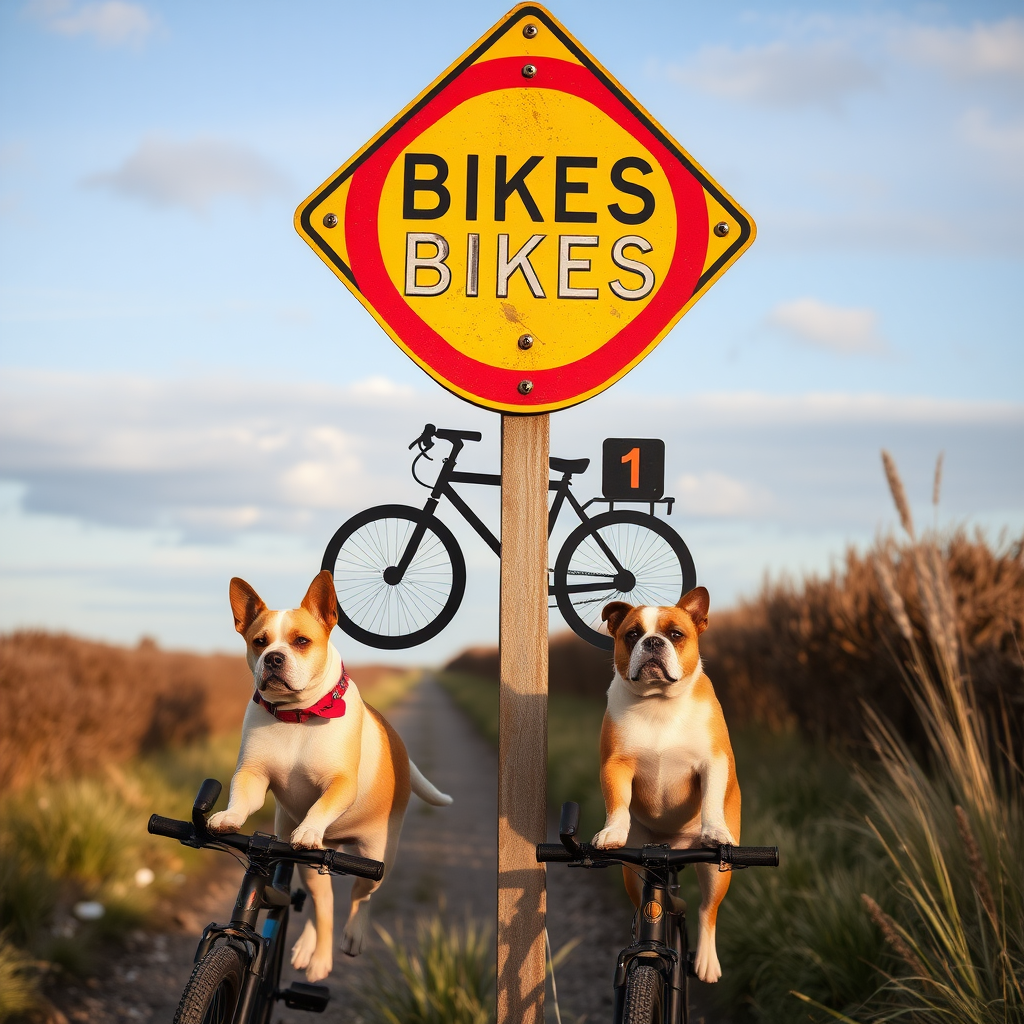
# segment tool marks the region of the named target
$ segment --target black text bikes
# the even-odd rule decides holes
[[[148,827],[150,833],[170,837],[192,847],[236,851],[245,859],[246,868],[229,924],[210,924],[204,931],[196,953],[194,969],[182,995],[173,1024],[269,1024],[275,1004],[279,1000],[291,1008],[321,1013],[330,999],[327,986],[297,983],[282,991],[280,981],[290,909],[301,910],[306,894],[303,889],[291,890],[292,871],[296,864],[315,865],[322,871],[381,880],[384,870],[383,863],[329,849],[297,849],[271,835],[214,834],[207,830],[206,819],[221,791],[221,783],[209,778],[202,785],[194,803],[191,822],[152,815]],[[260,913],[266,911],[262,926],[257,930]]]
[[[676,849],[660,845],[602,850],[578,841],[579,807],[577,803],[564,803],[559,828],[560,843],[537,845],[538,862],[561,862],[584,868],[602,868],[617,864],[637,866],[643,878],[641,906],[636,915],[632,943],[618,955],[614,973],[614,1010],[612,1024],[688,1024],[687,981],[692,971],[693,953],[689,952],[684,903],[677,895],[677,872],[687,864],[714,863],[722,870],[756,866],[778,867],[778,847],[719,846],[714,848]]]
[[[456,461],[466,441],[480,441],[480,432],[438,429],[429,423],[410,447],[419,449],[412,466],[413,478],[431,491],[423,508],[395,504],[372,507],[351,518],[334,534],[325,551],[322,568],[333,572],[339,605],[339,626],[354,639],[377,648],[396,649],[416,646],[434,637],[450,622],[462,601],[466,580],[465,559],[452,533],[433,513],[445,497],[500,558],[500,542],[455,489],[453,484],[501,485],[500,475],[456,471]],[[613,641],[599,630],[601,609],[609,602],[622,599],[634,604],[672,605],[697,584],[693,560],[684,542],[672,528],[651,513],[615,508],[591,517],[586,507],[608,499],[596,498],[581,505],[570,489],[573,475],[586,471],[590,460],[550,459],[550,468],[561,476],[548,483],[554,497],[549,514],[549,536],[566,502],[581,521],[562,546],[550,573],[549,591],[570,628],[597,647],[612,650]],[[451,449],[432,485],[416,476],[416,465],[434,445],[434,437],[450,443]]]

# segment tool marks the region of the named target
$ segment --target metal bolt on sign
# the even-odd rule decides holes
[[[498,1024],[543,1024],[545,875],[535,859],[535,844],[544,840],[546,815],[548,413],[576,405],[608,388],[642,360],[754,241],[755,223],[727,192],[544,7],[527,2],[515,7],[301,203],[295,213],[296,230],[400,348],[443,387],[469,402],[502,414],[502,491],[499,752]],[[508,350],[509,323],[519,326],[518,351]]]

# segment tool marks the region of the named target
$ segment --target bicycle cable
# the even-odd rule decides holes
[[[419,455],[414,460],[411,467],[411,473],[414,479],[419,485],[429,489],[435,485],[423,481],[416,475],[416,466],[420,459],[426,458],[429,462],[434,460],[424,451],[421,451]]]

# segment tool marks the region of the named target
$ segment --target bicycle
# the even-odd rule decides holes
[[[694,952],[689,950],[684,903],[678,896],[678,871],[688,864],[717,863],[721,871],[756,866],[779,866],[778,847],[748,847],[723,845],[716,848],[673,849],[666,845],[647,845],[641,848],[600,849],[576,839],[579,825],[579,804],[568,802],[562,805],[558,844],[539,844],[536,849],[537,862],[563,862],[571,867],[604,868],[614,865],[635,865],[644,873],[640,908],[634,917],[633,940],[618,956],[613,978],[614,994],[613,1024],[689,1024],[688,979],[693,973]]]
[[[276,1001],[282,1001],[289,1008],[322,1013],[330,1000],[328,987],[295,981],[288,989],[279,989],[290,910],[301,911],[307,894],[301,888],[291,891],[292,872],[296,864],[316,865],[321,872],[356,875],[379,881],[385,872],[383,863],[329,849],[313,850],[297,849],[269,834],[212,834],[206,827],[206,816],[211,812],[222,789],[219,780],[205,779],[194,801],[191,822],[151,815],[148,832],[179,840],[184,846],[240,852],[247,865],[229,924],[208,924],[198,945],[193,968],[174,1017],[174,1024],[268,1024]],[[256,931],[260,911],[267,911],[261,930]]]
[[[378,505],[355,515],[336,531],[325,550],[321,568],[333,572],[338,599],[339,625],[350,637],[370,646],[391,650],[418,646],[435,636],[451,621],[463,599],[466,580],[465,558],[452,532],[433,513],[445,497],[500,559],[501,543],[454,488],[453,484],[501,485],[501,474],[456,472],[457,459],[467,441],[481,441],[481,432],[440,429],[429,423],[408,448],[420,448],[410,467],[414,481],[431,490],[424,508],[395,504]],[[581,637],[601,649],[613,650],[613,638],[599,631],[601,609],[612,600],[627,600],[634,604],[674,605],[697,582],[693,559],[684,541],[667,523],[654,517],[654,504],[666,503],[671,513],[672,498],[640,502],[650,505],[650,514],[614,507],[614,501],[599,496],[581,504],[570,489],[573,476],[587,470],[590,459],[569,460],[551,457],[548,465],[562,477],[548,482],[555,496],[547,517],[549,537],[566,502],[581,521],[562,545],[550,575],[549,591],[567,624]],[[418,478],[415,467],[434,445],[436,437],[452,445],[433,484]],[[608,501],[610,510],[591,517],[586,510],[591,504]]]

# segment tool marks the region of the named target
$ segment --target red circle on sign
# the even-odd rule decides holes
[[[693,293],[703,268],[707,245],[707,209],[702,186],[648,128],[584,67],[570,62],[547,58],[537,62],[538,74],[530,80],[522,77],[522,58],[499,58],[469,67],[404,124],[354,172],[346,209],[345,232],[350,264],[360,291],[418,359],[456,387],[491,402],[529,407],[573,400],[601,387],[637,359],[664,330]],[[675,251],[663,283],[646,307],[624,328],[589,355],[567,365],[531,371],[532,391],[525,397],[518,390],[523,371],[490,366],[460,352],[414,312],[388,276],[379,244],[377,222],[382,191],[389,171],[405,149],[428,128],[468,99],[493,91],[525,88],[552,89],[574,95],[592,104],[630,133],[658,160],[671,186],[678,221]]]

